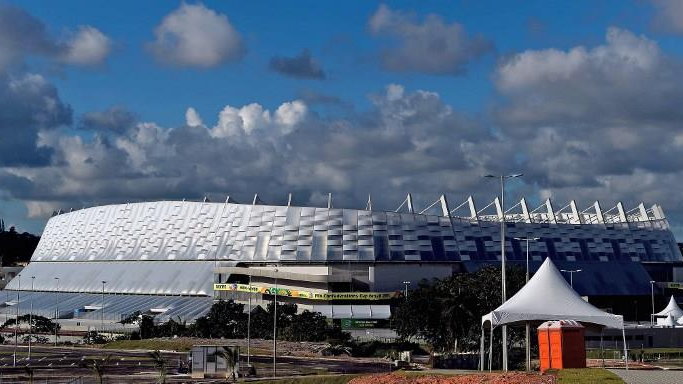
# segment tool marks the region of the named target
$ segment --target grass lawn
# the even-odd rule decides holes
[[[616,375],[604,369],[594,368],[584,368],[582,369],[566,369],[557,371],[558,383],[563,384],[600,384],[604,383],[619,384],[625,383]]]
[[[349,382],[352,378],[358,377],[358,375],[333,375],[329,376],[325,375],[321,375],[319,376],[312,376],[297,378],[274,380],[252,381],[248,382],[250,383],[259,384],[257,383],[266,384],[334,384],[345,384]]]
[[[164,350],[189,351],[192,347],[193,343],[191,341],[183,340],[170,340],[148,339],[143,340],[122,340],[110,342],[104,345],[103,348],[108,349],[125,349]]]

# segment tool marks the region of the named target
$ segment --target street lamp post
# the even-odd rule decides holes
[[[101,303],[102,301],[101,316],[101,332],[104,333],[104,325],[105,297],[105,284],[107,283],[106,281],[102,281],[102,296]]]
[[[527,371],[531,371],[531,361],[530,338],[530,323],[526,322],[525,326],[526,356],[526,367]],[[521,241],[526,241],[526,280],[527,284],[529,280],[529,242],[538,240],[541,238],[529,238],[527,237],[523,238],[517,237],[514,239]]]
[[[654,287],[655,281],[653,280],[650,281],[651,289],[651,300],[652,310],[650,318],[651,318],[651,326],[654,325],[654,315],[655,311],[654,296]]]
[[[408,286],[412,283],[409,281],[405,281],[401,282],[403,283],[405,287],[404,290],[404,297],[407,301],[408,295]]]
[[[565,272],[570,274],[570,285],[573,289],[573,274],[576,273],[583,271],[581,270],[583,269],[571,270],[565,270],[563,269],[560,271]]]
[[[273,322],[274,320],[273,334],[273,377],[276,378],[276,367],[277,345],[277,341],[276,337],[277,333],[277,304],[278,282],[277,274],[278,270],[277,268],[274,270],[275,274],[275,278],[274,301],[274,315]]]
[[[13,358],[13,366],[16,366],[17,358],[18,333],[19,319],[19,308],[21,284],[21,275],[17,274],[18,283],[16,309],[16,310],[14,339],[15,339]]]
[[[250,272],[249,279],[249,291],[248,296],[249,294],[248,303],[248,318],[247,341],[247,366],[249,370],[250,368],[250,324],[251,320],[252,304],[252,295],[251,290],[252,276]]]
[[[33,306],[34,284],[35,276],[31,276],[31,291],[30,302],[29,323],[29,330],[28,351],[28,360],[32,359],[31,358],[32,332],[32,318]]]
[[[58,330],[59,308],[59,290],[60,278],[58,277],[53,277],[56,281],[57,288],[55,292],[55,315],[54,319],[55,335],[55,339],[54,343],[55,347],[57,346]]]
[[[500,228],[501,236],[501,270],[502,300],[503,304],[507,300],[506,293],[506,271],[505,242],[505,206],[504,202],[505,192],[505,179],[516,178],[523,176],[523,174],[511,174],[509,175],[485,175],[486,178],[497,178],[500,180],[501,192],[501,230]],[[507,334],[507,326],[502,324],[502,338],[503,360],[503,370],[508,371]]]

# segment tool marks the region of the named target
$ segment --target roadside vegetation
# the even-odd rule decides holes
[[[557,371],[553,374],[556,374],[558,379],[558,384],[623,384],[623,380],[613,373],[605,369],[593,368],[586,368],[582,369],[566,369]]]

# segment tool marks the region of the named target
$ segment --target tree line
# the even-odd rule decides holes
[[[229,300],[220,300],[213,304],[207,314],[196,319],[194,323],[188,324],[184,321],[171,319],[163,323],[157,324],[152,316],[136,312],[120,322],[124,324],[139,324],[139,330],[132,333],[130,339],[145,339],[159,337],[185,336],[190,337],[238,339],[247,337],[248,324],[250,320],[250,337],[258,339],[273,339],[274,304],[269,303],[266,310],[260,306],[254,306],[251,312],[251,317],[244,309],[246,305]],[[277,303],[277,339],[291,341],[322,341],[334,339],[341,340],[348,339],[348,334],[342,332],[340,327],[334,325],[319,313],[306,310],[298,314],[297,304],[285,303]]]
[[[23,262],[24,263],[29,261],[40,239],[40,237],[27,232],[19,233],[14,226],[10,226],[9,230],[5,230],[4,220],[0,219],[0,258],[3,266],[13,266]]]

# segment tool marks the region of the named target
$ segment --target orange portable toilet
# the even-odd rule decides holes
[[[540,369],[543,372],[549,369],[578,368],[586,368],[586,355],[584,334],[586,329],[577,321],[569,320],[560,320],[558,321],[548,321],[542,324],[538,328],[539,355],[540,361]]]

